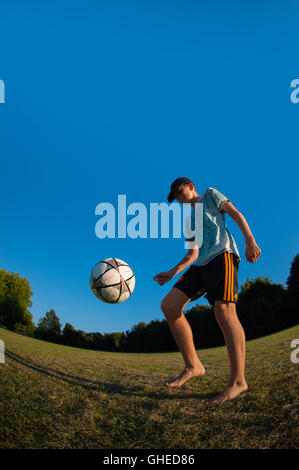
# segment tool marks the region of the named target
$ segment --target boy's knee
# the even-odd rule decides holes
[[[167,319],[173,319],[178,318],[181,314],[180,308],[179,310],[178,307],[172,304],[172,303],[165,299],[163,299],[161,303],[161,309]]]
[[[167,308],[167,303],[165,299],[163,299],[161,303],[161,309],[164,314]]]
[[[214,304],[214,311],[224,312],[231,311],[235,308],[235,304],[234,302],[222,301],[218,301],[216,300]]]
[[[217,319],[218,320],[224,320],[224,321],[232,318],[236,313],[235,303],[231,302],[220,301],[216,301],[214,307],[214,312]]]

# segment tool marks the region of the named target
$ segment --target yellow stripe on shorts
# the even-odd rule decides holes
[[[225,276],[224,291],[223,300],[227,300],[227,291],[228,275],[228,265],[227,252],[224,252],[225,264]]]
[[[224,300],[227,301],[233,301],[233,286],[234,272],[233,257],[232,253],[224,252],[225,258],[225,275],[224,296]]]
[[[233,255],[234,254],[230,253],[231,263],[231,283],[230,296],[229,301],[233,301],[233,293],[234,277],[234,270]]]

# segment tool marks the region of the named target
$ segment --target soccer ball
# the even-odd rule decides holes
[[[91,289],[97,298],[106,303],[120,303],[129,298],[131,295],[135,287],[135,276],[129,265],[123,260],[116,258],[106,258],[95,265],[91,271],[90,280],[90,285]]]

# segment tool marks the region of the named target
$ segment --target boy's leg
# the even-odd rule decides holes
[[[238,318],[236,310],[236,304],[233,302],[219,301],[215,301],[214,310],[217,321],[223,333],[229,356],[231,371],[229,385],[220,394],[208,402],[208,404],[219,404],[233,399],[248,389],[244,374],[245,370],[245,334],[242,326]]]
[[[185,363],[185,368],[179,376],[172,380],[164,383],[166,386],[173,387],[178,387],[191,377],[204,375],[205,370],[197,355],[194,344],[192,330],[183,312],[183,309],[190,299],[186,294],[179,289],[174,287],[166,296],[161,303],[161,308],[167,320],[173,336],[183,356]]]

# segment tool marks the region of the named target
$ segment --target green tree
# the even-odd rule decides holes
[[[62,340],[63,344],[73,346],[75,342],[76,331],[74,327],[71,324],[67,323],[66,323],[63,330],[62,335]]]
[[[34,325],[32,319],[32,315],[28,309],[32,306],[32,302],[30,299],[33,294],[28,280],[19,276],[19,273],[15,273],[9,272],[3,269],[0,269],[0,324],[10,329],[20,331],[27,334],[33,333]]]
[[[71,346],[84,348],[88,348],[92,346],[92,343],[93,337],[82,330],[76,330],[71,324],[67,323],[66,323],[62,333],[62,343]]]
[[[61,324],[59,319],[55,312],[52,308],[44,317],[40,319],[37,327],[35,331],[35,335],[40,338],[46,340],[56,342],[60,342],[62,334],[61,329]]]
[[[244,328],[247,339],[257,338],[280,330],[289,326],[289,313],[286,307],[287,303],[287,288],[281,284],[275,284],[270,279],[261,276],[253,280],[247,278],[246,282],[242,285],[237,306],[237,310],[240,321]]]
[[[128,336],[127,337],[127,350],[130,352],[144,352],[146,346],[145,342],[146,330],[147,326],[145,322],[139,322],[138,324],[133,326]]]
[[[212,306],[208,306],[197,304],[189,310],[186,311],[186,318],[189,323],[192,330],[195,347],[196,349],[213,347],[220,346],[225,344],[223,335],[221,330],[216,320]]]
[[[102,348],[102,340],[103,336],[101,333],[97,332],[93,332],[88,334],[91,340],[90,345],[91,348],[94,349],[101,350]]]
[[[286,283],[288,288],[288,308],[291,324],[297,323],[299,319],[299,254],[297,254],[292,261],[289,276]]]

